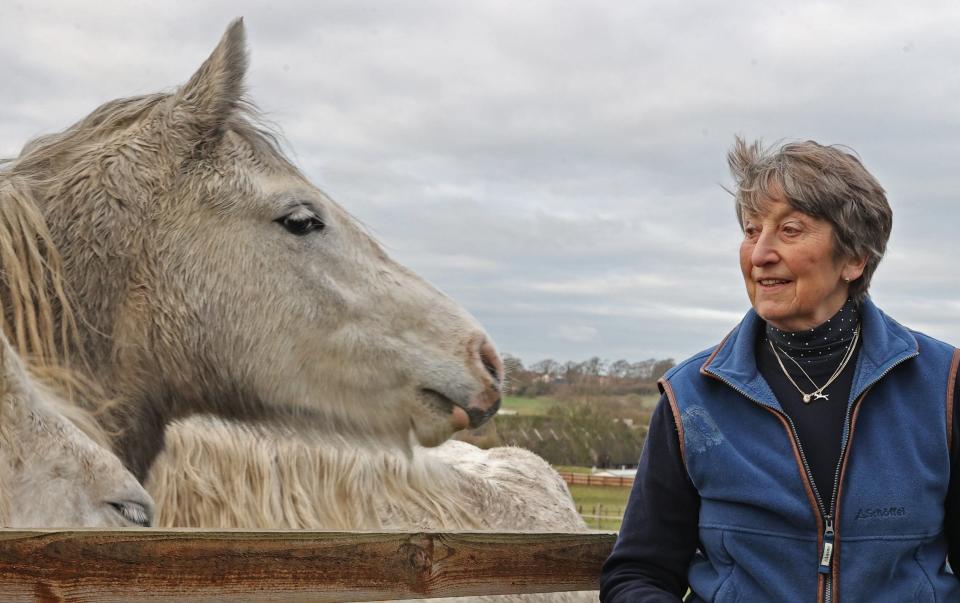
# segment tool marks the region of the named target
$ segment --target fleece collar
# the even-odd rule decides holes
[[[849,402],[853,401],[895,366],[918,355],[918,342],[911,332],[884,313],[867,297],[860,305],[862,345],[856,361],[854,377]],[[762,320],[752,308],[738,326],[734,328],[715,350],[701,368],[701,373],[718,378],[755,401],[783,411],[772,391],[757,369],[755,353],[757,336],[761,332]]]

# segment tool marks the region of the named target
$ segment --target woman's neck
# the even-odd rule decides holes
[[[849,345],[860,319],[859,306],[849,297],[838,312],[824,322],[814,328],[794,332],[778,329],[767,322],[764,334],[766,338],[781,350],[800,362],[815,363],[822,361],[835,360],[842,356]]]

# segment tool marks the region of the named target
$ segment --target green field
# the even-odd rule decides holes
[[[606,519],[598,519],[594,517],[585,517],[592,515],[622,516],[630,493],[631,487],[617,487],[573,485],[569,487],[576,506],[591,529],[613,530],[618,531],[621,524],[620,520]],[[555,465],[554,469],[561,473],[591,474],[593,470],[592,468],[577,466]]]
[[[582,515],[611,515],[622,516],[631,488],[596,486],[570,486],[570,490],[576,504]],[[612,530],[619,530],[621,521],[617,519],[605,519],[599,520],[595,518],[585,517],[588,527],[593,529]]]
[[[506,410],[516,410],[518,415],[527,416],[545,416],[551,407],[563,403],[551,398],[544,397],[530,398],[525,397],[505,396],[502,401],[502,408]]]
[[[562,473],[592,474],[592,468],[579,466],[565,465],[554,465],[553,468],[557,471]]]
[[[596,486],[570,486],[570,490],[576,504],[582,515],[588,516],[593,515],[622,516],[631,488]],[[515,411],[522,416],[546,416],[550,408],[557,405],[564,405],[565,403],[552,398],[544,397],[531,398],[525,397],[507,396],[503,398],[502,407],[507,410]],[[621,521],[617,519],[598,519],[591,517],[585,517],[588,527],[593,529],[612,530],[619,530]],[[557,465],[553,467],[560,473],[569,473],[588,474],[592,472],[590,467]],[[652,408],[659,396],[643,396],[641,405]]]
[[[578,404],[586,403],[597,408],[602,409],[613,417],[626,417],[631,418],[639,425],[646,426],[652,411],[659,399],[658,395],[629,394],[625,396],[582,396],[572,400],[561,400],[544,396],[535,398],[515,396],[504,396],[502,400],[502,409],[509,411],[513,411],[522,416],[547,416],[549,410],[555,406],[570,408]]]

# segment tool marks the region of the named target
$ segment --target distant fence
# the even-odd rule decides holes
[[[634,477],[598,476],[589,474],[560,472],[560,476],[565,480],[568,485],[602,486],[621,487],[632,487],[634,481]]]
[[[624,512],[623,507],[613,507],[602,504],[597,504],[592,506],[589,513],[585,512],[589,509],[583,507],[583,505],[578,505],[577,511],[585,521],[589,527],[598,529],[599,530],[619,526],[622,521]]]
[[[271,601],[326,602],[534,593],[597,589],[601,565],[614,545],[615,533],[335,532],[280,530],[258,531],[215,531],[188,529],[44,530],[0,529],[0,601],[34,600],[91,602],[168,600],[200,602],[222,597],[234,603],[251,603]]]

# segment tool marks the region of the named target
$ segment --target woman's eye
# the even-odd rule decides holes
[[[754,237],[757,233],[757,228],[754,226],[749,224],[744,226],[744,233],[746,237],[750,238]]]
[[[291,214],[276,220],[279,223],[290,233],[298,236],[303,236],[315,231],[321,231],[325,228],[325,224],[317,215],[303,213],[305,214]]]

